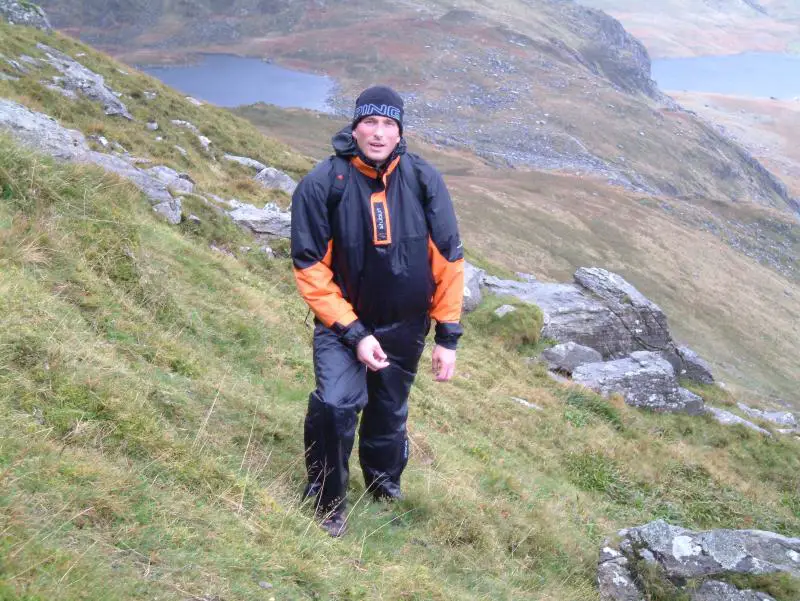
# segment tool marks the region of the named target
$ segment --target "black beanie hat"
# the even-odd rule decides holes
[[[353,129],[364,118],[374,115],[383,116],[391,118],[397,122],[399,127],[400,133],[402,136],[403,122],[403,100],[395,91],[386,86],[374,86],[363,91],[356,100],[355,110],[352,125]]]

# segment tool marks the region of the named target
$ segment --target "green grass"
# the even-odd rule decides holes
[[[472,323],[460,354],[459,379],[443,387],[421,374],[411,396],[412,459],[405,478],[407,500],[390,507],[358,499],[364,488],[354,465],[352,534],[341,542],[325,539],[297,498],[302,482],[302,417],[311,381],[310,332],[303,324],[305,309],[295,293],[288,260],[257,260],[247,251],[231,257],[209,249],[211,242],[242,242],[222,225],[194,231],[160,222],[137,191],[92,168],[61,167],[19,150],[4,137],[0,143],[0,183],[11,191],[2,207],[0,306],[4,326],[0,344],[0,480],[0,519],[5,533],[2,574],[10,598],[97,598],[101,589],[105,599],[169,598],[176,594],[250,600],[264,598],[258,581],[270,581],[282,598],[408,599],[541,598],[595,599],[593,571],[601,538],[621,527],[663,517],[689,527],[750,526],[787,532],[798,527],[800,519],[787,499],[796,483],[796,443],[743,439],[713,423],[679,416],[655,416],[611,404],[591,393],[562,388],[529,368],[516,347],[519,334],[480,320]],[[515,395],[543,405],[544,411],[536,414],[508,400]],[[756,492],[743,484],[755,473],[775,485]],[[714,475],[695,461],[712,457],[720,473]],[[706,440],[716,437],[726,445],[709,447]]]
[[[507,322],[492,317],[502,299],[491,299],[467,320],[455,381],[440,385],[428,374],[429,348],[410,397],[410,462],[403,481],[406,499],[389,506],[366,500],[355,456],[352,461],[350,534],[340,541],[327,538],[313,523],[311,508],[298,502],[304,478],[302,426],[308,393],[313,387],[311,336],[284,249],[276,260],[267,259],[255,244],[203,202],[189,197],[184,206],[202,222],[167,226],[134,187],[92,167],[60,165],[26,151],[0,135],[0,560],[0,599],[58,600],[214,599],[253,601],[267,599],[523,599],[596,601],[595,576],[598,546],[618,529],[663,517],[688,528],[749,527],[796,534],[800,526],[798,442],[728,429],[704,418],[651,414],[558,385],[525,360],[542,322],[536,307],[520,307]],[[247,134],[248,153],[272,150],[290,166],[311,163],[257,134],[246,123],[210,107],[194,107],[189,119],[208,127],[219,118],[215,136],[233,146]],[[198,151],[188,166],[202,189],[236,187],[237,177]],[[139,152],[150,157],[160,152],[148,139],[128,131]],[[30,44],[17,30],[3,29],[0,44]],[[165,90],[156,111],[167,111],[181,99]],[[123,134],[129,125],[98,117],[98,125]],[[543,407],[535,412],[511,400],[520,397]],[[82,107],[70,118],[74,127],[85,127]],[[95,68],[114,71],[93,54]]]
[[[542,312],[537,306],[523,302],[512,297],[489,296],[485,298],[479,307],[467,316],[465,322],[466,328],[471,331],[484,336],[491,337],[512,349],[523,350],[536,347],[539,342],[543,319]],[[501,316],[496,313],[498,309],[505,306],[513,307],[513,310]]]
[[[773,573],[775,574],[751,575],[740,574],[727,576],[719,579],[725,581],[733,585],[742,590],[749,589],[761,591],[768,594],[778,601],[792,601],[800,598],[800,579],[785,573]]]

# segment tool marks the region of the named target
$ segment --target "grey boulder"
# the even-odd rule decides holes
[[[28,26],[47,31],[52,31],[52,27],[45,13],[41,8],[30,2],[24,1],[23,2],[12,0],[0,0],[0,14],[11,24]]]
[[[231,199],[227,204],[232,207],[228,214],[234,222],[255,234],[269,237],[290,238],[291,232],[291,214],[282,210],[274,204],[267,204],[263,209]]]
[[[790,412],[772,411],[765,411],[750,407],[743,403],[738,403],[738,408],[751,417],[765,420],[788,429],[797,428],[798,422],[794,414]]]
[[[169,188],[181,193],[192,193],[194,189],[194,184],[188,174],[178,172],[166,166],[156,166],[145,170],[145,173],[167,185]]]
[[[226,160],[237,163],[241,165],[255,170],[259,172],[267,168],[267,166],[260,162],[254,159],[247,157],[225,154],[223,158]]]
[[[637,587],[629,568],[629,561],[620,555],[615,558],[600,562],[597,571],[597,582],[601,601],[643,601],[644,597]]]
[[[697,532],[670,525],[661,519],[646,525],[625,531],[625,537],[634,549],[647,549],[664,569],[668,577],[689,578],[737,573],[754,575],[781,572],[800,578],[800,539],[788,537],[770,532],[755,530],[714,530]]]
[[[667,324],[667,318],[660,308],[619,275],[597,267],[579,268],[574,275],[575,282],[596,297],[601,299],[606,306],[630,335],[631,350],[666,350],[674,346]]]
[[[559,344],[542,352],[541,356],[548,364],[549,369],[570,374],[578,367],[585,364],[596,363],[602,362],[602,355],[594,349],[580,345],[574,342],[569,342],[565,344]]]
[[[463,312],[468,313],[473,311],[479,306],[482,301],[482,294],[480,285],[483,277],[485,277],[485,272],[482,270],[465,261],[464,266],[464,285]]]
[[[297,186],[295,180],[285,173],[277,169],[270,167],[266,167],[255,176],[255,180],[261,184],[264,188],[271,189],[279,189],[291,196],[294,192]]]
[[[745,419],[738,416],[729,411],[713,407],[708,407],[707,412],[718,422],[723,425],[741,425],[767,436],[771,436],[770,432]]]
[[[187,129],[193,133],[198,136],[200,135],[200,131],[195,125],[190,122],[183,120],[178,119],[170,120],[172,124],[182,128]]]
[[[691,601],[775,601],[774,598],[764,593],[750,590],[740,590],[733,586],[727,583],[716,581],[705,581],[697,590],[692,592],[691,597]]]
[[[180,197],[173,197],[169,190],[169,186],[159,179],[139,169],[121,157],[97,152],[90,151],[88,155],[82,162],[90,162],[129,180],[145,194],[156,212],[164,216],[168,222],[174,225],[180,223],[182,212],[182,203]]]
[[[665,578],[683,587],[687,579],[700,578],[705,580],[698,589],[685,591],[693,601],[771,601],[770,595],[750,590],[740,590],[729,584],[713,579],[736,574],[758,575],[781,572],[796,577],[800,574],[800,538],[791,538],[770,532],[754,530],[727,530],[693,531],[671,525],[660,519],[645,525],[620,531],[618,544],[612,546],[607,542],[600,550],[598,568],[598,587],[602,601],[637,601],[644,598],[628,568],[634,562],[657,563]]]
[[[27,146],[59,159],[66,160],[76,160],[83,157],[89,150],[85,137],[80,132],[62,127],[55,119],[44,114],[32,111],[19,103],[0,98],[0,128],[10,132],[15,139]]]
[[[42,43],[38,43],[36,47],[45,52],[46,57],[45,61],[63,74],[52,79],[54,83],[65,90],[83,95],[91,100],[102,104],[106,115],[118,115],[130,120],[134,120],[126,107],[117,96],[105,83],[104,77],[88,69],[70,57]]]
[[[604,359],[619,359],[639,350],[658,351],[675,355],[675,345],[668,330],[666,317],[659,307],[651,302],[621,276],[599,268],[580,268],[574,274],[575,283],[546,283],[528,280],[523,282],[504,280],[492,276],[484,278],[483,284],[490,291],[499,295],[508,295],[539,306],[543,312],[544,323],[541,335],[561,343],[574,342],[595,349],[601,353]]]
[[[621,394],[628,405],[664,412],[683,412],[692,415],[703,414],[704,404],[700,397],[678,386],[672,366],[657,353],[638,351],[623,359],[580,365],[573,372],[573,381],[589,388],[607,397],[616,393]]]
[[[499,318],[503,318],[507,315],[515,312],[517,310],[513,305],[505,304],[495,309],[494,314]]]
[[[709,364],[692,350],[685,346],[677,347],[677,354],[681,361],[682,365],[682,371],[681,375],[691,380],[705,384],[714,384],[714,378]]]

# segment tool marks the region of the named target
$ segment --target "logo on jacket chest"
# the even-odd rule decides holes
[[[387,245],[391,243],[391,228],[386,197],[384,193],[377,193],[372,196],[371,201],[371,209],[373,225],[373,243],[376,245]]]

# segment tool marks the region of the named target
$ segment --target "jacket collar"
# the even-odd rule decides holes
[[[364,161],[360,156],[356,156],[351,159],[351,163],[364,175],[373,179],[384,179],[390,175],[395,169],[399,163],[400,159],[400,156],[389,157],[384,165],[379,170]]]

